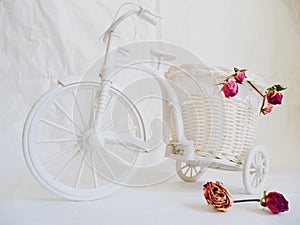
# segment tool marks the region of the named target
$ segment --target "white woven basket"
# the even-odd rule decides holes
[[[167,72],[165,76],[173,85],[180,102],[183,118],[185,136],[189,140],[193,140],[195,144],[195,155],[203,157],[212,157],[218,160],[223,161],[232,162],[238,164],[243,164],[248,151],[253,147],[261,100],[260,96],[247,84],[239,85],[239,94],[232,98],[226,99],[217,84],[223,81],[228,75],[232,74],[232,70],[224,68],[216,67],[205,68],[193,65],[185,65],[178,69],[172,68]],[[170,119],[171,143],[175,145],[178,141],[177,139],[173,108],[170,108]]]

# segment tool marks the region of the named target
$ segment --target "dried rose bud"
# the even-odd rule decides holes
[[[273,108],[273,105],[269,103],[266,107],[261,110],[261,112],[264,116],[265,115],[271,112]]]
[[[235,82],[242,83],[246,77],[245,70],[238,70],[236,73],[236,75],[234,75],[234,79],[237,81]]]
[[[267,95],[267,99],[268,103],[269,103],[273,105],[281,104],[282,103],[283,95],[279,92],[273,89],[268,89]]]
[[[233,202],[231,195],[227,189],[223,186],[221,182],[217,181],[215,182],[207,182],[203,187],[204,192],[204,196],[208,204],[214,207],[216,210],[225,212],[226,211],[232,206]]]
[[[238,93],[238,86],[236,82],[232,81],[229,81],[227,82],[223,85],[222,90],[226,98],[233,97]]]
[[[267,194],[264,191],[264,196],[261,200],[261,205],[265,207],[268,207],[270,211],[274,214],[276,214],[290,210],[289,209],[288,202],[283,195],[277,192],[271,192]]]

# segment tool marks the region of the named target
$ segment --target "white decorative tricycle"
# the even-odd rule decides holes
[[[115,87],[112,78],[118,68],[133,68],[147,73],[154,77],[160,85],[162,92],[162,98],[169,101],[162,101],[162,107],[164,123],[164,135],[163,139],[166,145],[166,151],[165,156],[176,160],[176,172],[182,180],[190,182],[196,180],[207,167],[225,170],[243,171],[243,179],[246,190],[251,193],[259,191],[263,188],[268,174],[268,157],[263,147],[259,146],[253,148],[257,121],[259,114],[259,109],[256,104],[257,96],[252,89],[244,85],[241,89],[242,97],[228,100],[223,97],[217,84],[229,74],[230,70],[218,67],[209,67],[193,63],[176,66],[166,63],[175,59],[176,55],[168,54],[157,49],[150,49],[150,55],[157,58],[153,61],[144,60],[138,63],[125,63],[116,66],[116,57],[120,51],[125,55],[126,51],[118,47],[119,36],[116,29],[118,25],[129,17],[135,15],[153,25],[157,16],[144,8],[137,7],[128,11],[120,16],[116,16],[113,22],[106,32],[103,38],[107,43],[107,48],[100,74],[101,82],[81,82],[66,84],[59,82],[59,86],[43,95],[35,104],[28,115],[23,132],[23,150],[28,167],[35,178],[45,187],[55,193],[68,199],[82,201],[102,198],[110,194],[132,177],[138,157],[152,150],[153,139],[146,136],[146,126],[142,114],[131,99],[124,93]],[[152,42],[147,42],[147,46],[159,46]]]

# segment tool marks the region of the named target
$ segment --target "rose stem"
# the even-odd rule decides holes
[[[257,92],[264,98],[265,96],[253,85],[251,81],[247,81],[252,88]]]
[[[262,113],[265,103],[265,101],[266,99],[264,95],[262,103],[260,110],[260,113]]]
[[[242,200],[234,200],[234,203],[247,202],[255,201],[256,202],[260,202],[260,199],[246,199]]]

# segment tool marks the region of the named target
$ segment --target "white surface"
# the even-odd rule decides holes
[[[246,194],[242,186],[241,173],[229,172],[221,172],[212,170],[206,172],[201,179],[195,183],[185,183],[181,181],[176,177],[162,184],[151,187],[143,188],[123,188],[111,196],[102,200],[89,202],[73,202],[67,201],[50,194],[33,180],[31,176],[25,171],[19,173],[18,179],[6,179],[6,190],[1,192],[0,219],[0,224],[6,225],[10,224],[35,225],[43,224],[46,225],[60,225],[69,224],[76,225],[87,224],[91,225],[98,224],[110,225],[117,224],[130,224],[134,225],[145,224],[192,224],[239,224],[250,225],[254,224],[275,225],[295,225],[300,223],[299,205],[300,197],[298,191],[300,177],[290,175],[271,177],[269,181],[270,190],[281,191],[289,201],[290,207],[290,211],[277,215],[273,215],[267,210],[263,210],[257,202],[236,204],[226,213],[217,212],[207,205],[203,196],[202,187],[204,183],[203,180],[207,181],[222,180],[235,199],[241,199],[255,197],[261,198],[260,195],[251,196]]]
[[[287,86],[283,106],[275,107],[271,115],[262,118],[258,131],[257,142],[269,149],[271,168],[270,190],[276,189],[286,194],[291,203],[291,211],[283,215],[271,216],[264,211],[259,210],[252,203],[233,208],[228,214],[216,213],[204,204],[201,191],[204,180],[214,180],[213,173],[205,175],[202,182],[191,184],[184,184],[175,179],[153,188],[123,189],[111,197],[102,201],[79,203],[63,201],[49,194],[36,183],[26,168],[21,149],[21,134],[26,115],[38,96],[55,84],[57,79],[75,75],[81,75],[91,63],[103,53],[104,46],[99,43],[98,38],[111,21],[113,14],[122,1],[117,0],[113,1],[16,1],[2,0],[0,4],[0,99],[1,103],[0,112],[1,135],[0,148],[1,153],[0,166],[1,185],[0,190],[0,224],[142,224],[179,224],[188,223],[192,224],[220,222],[234,224],[285,224],[298,224],[300,220],[298,215],[300,198],[298,193],[299,177],[293,175],[299,171],[300,108],[299,95],[300,47],[299,10],[299,1],[269,0],[244,0],[208,1],[204,0],[170,1],[138,1],[153,9],[160,8],[164,18],[162,22],[164,40],[177,43],[193,51],[209,64],[235,66],[248,69],[250,73],[260,74],[270,84],[281,82]],[[154,29],[144,23],[134,20],[139,31],[135,40],[155,38]],[[218,177],[235,188],[242,187],[240,181],[226,175]],[[133,35],[131,24],[126,23],[122,32],[130,33],[124,41],[129,41]],[[152,176],[159,174],[157,169]],[[240,189],[232,193],[239,193]]]

